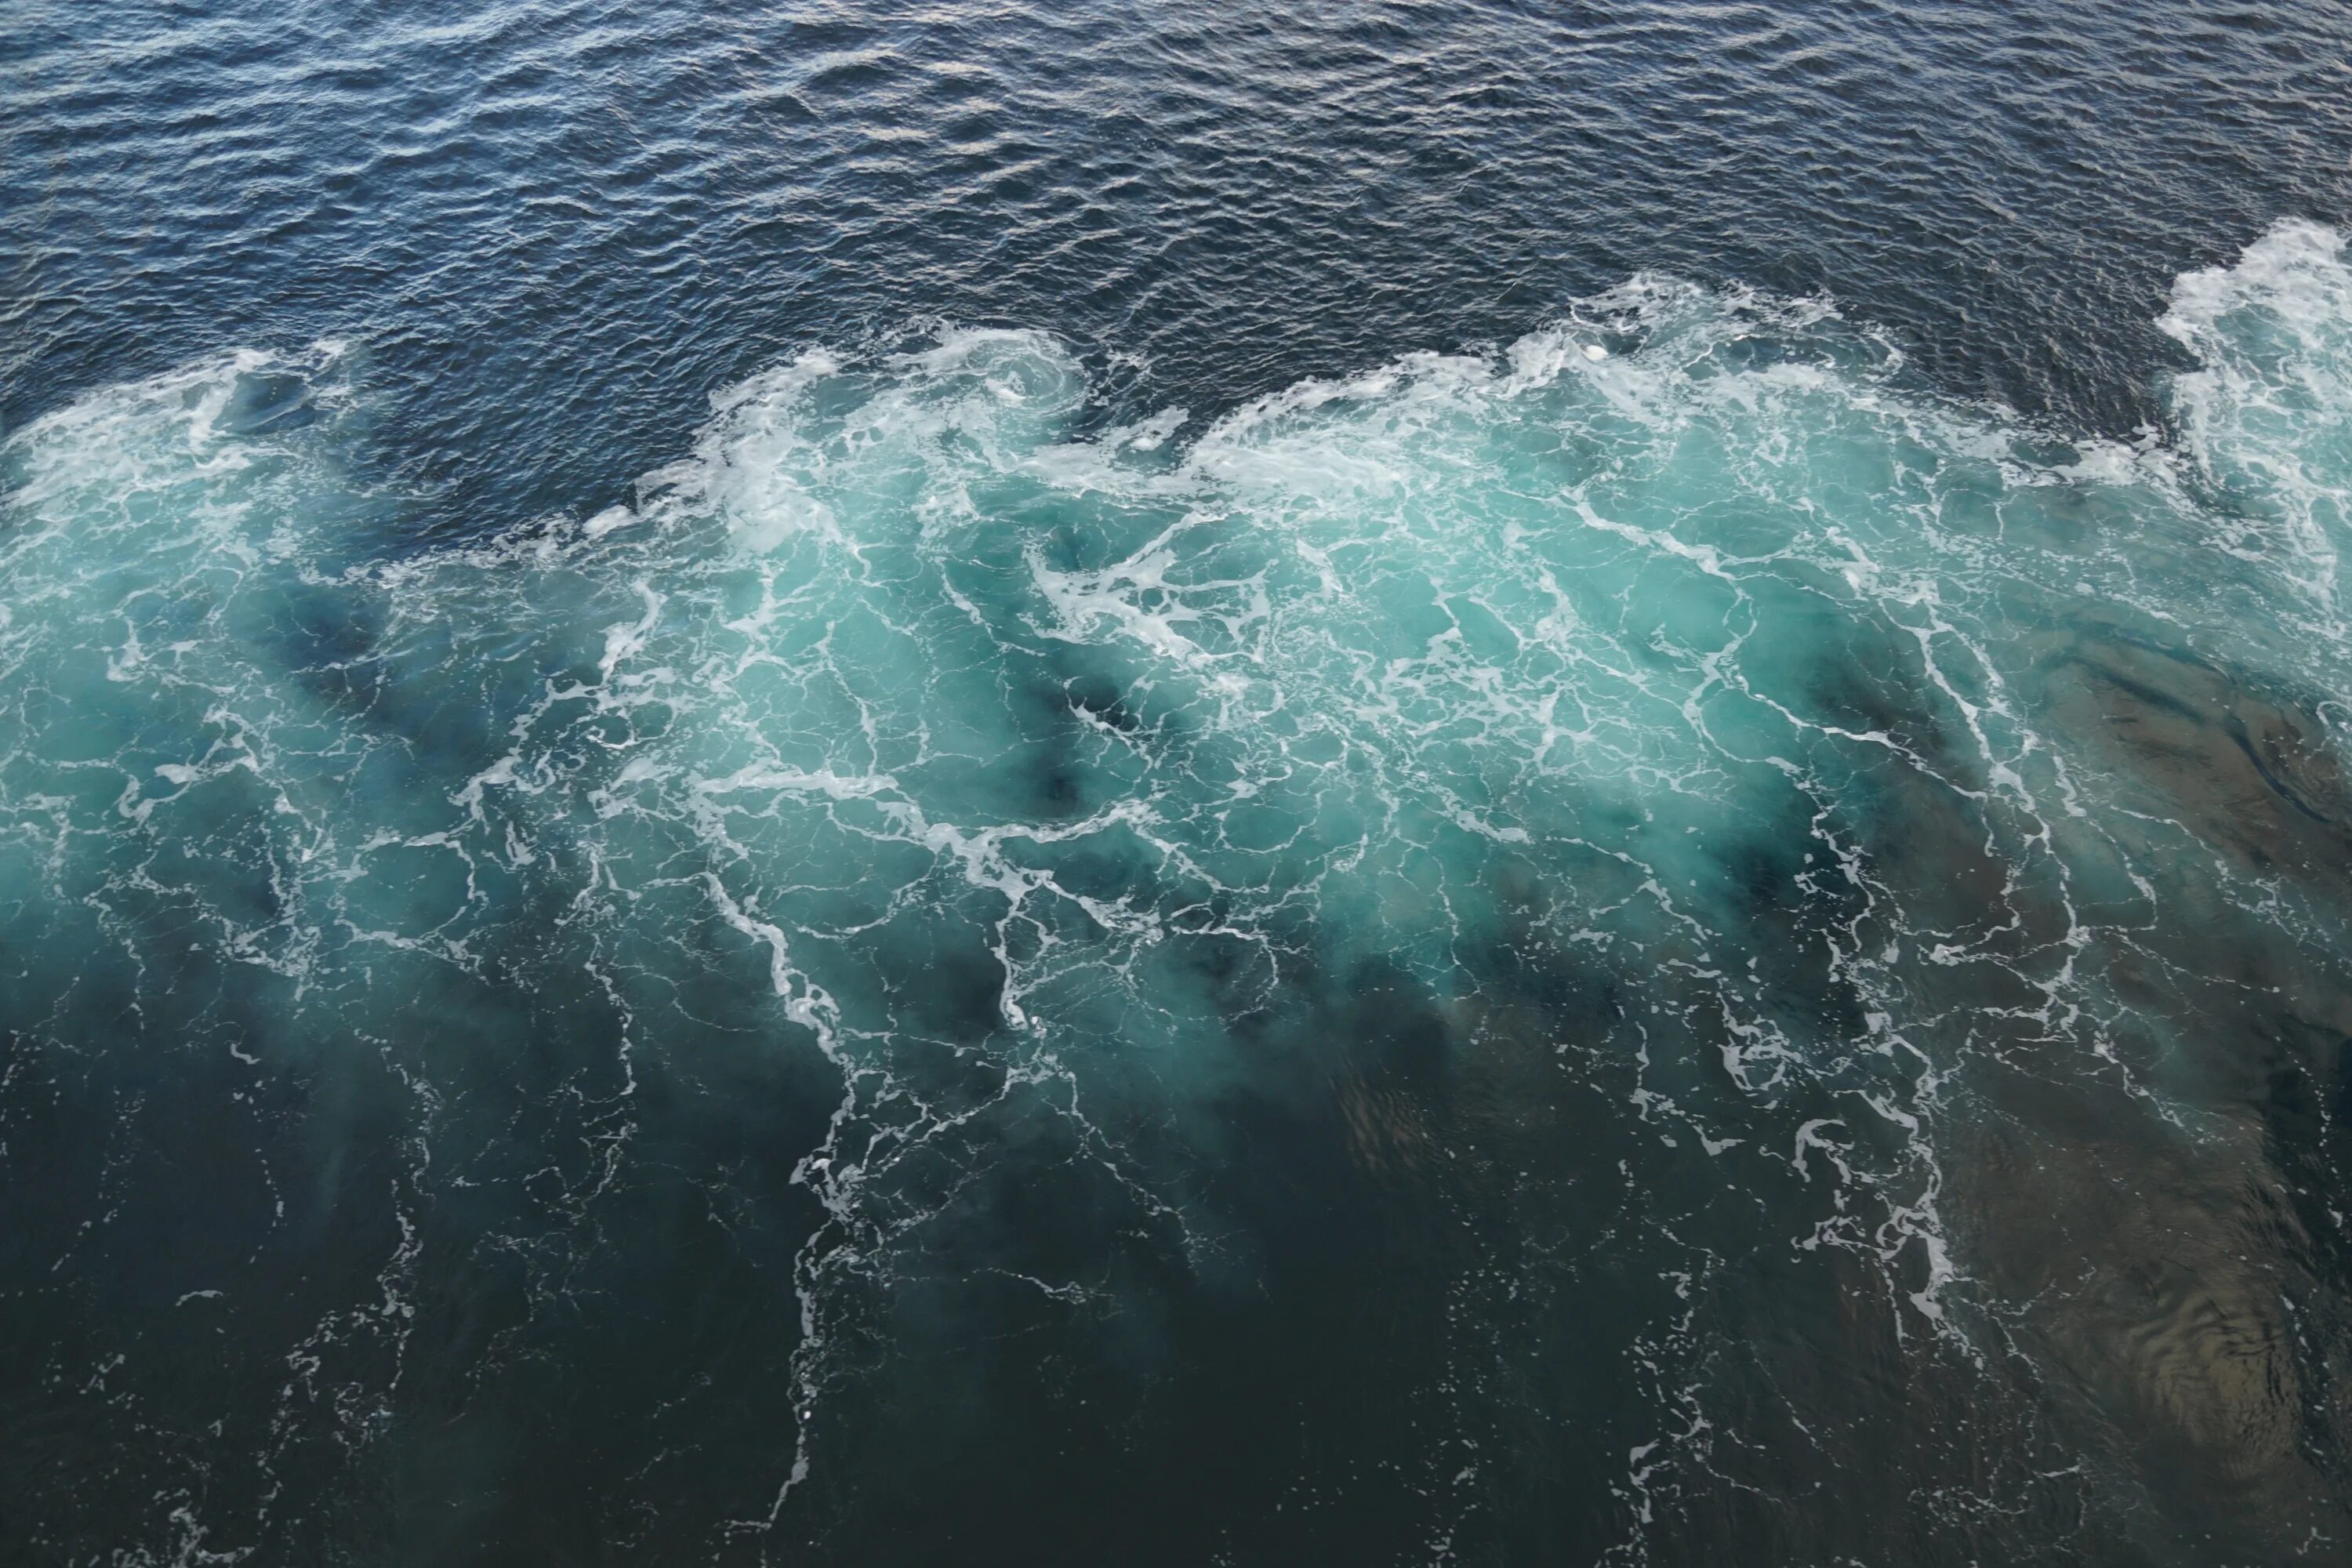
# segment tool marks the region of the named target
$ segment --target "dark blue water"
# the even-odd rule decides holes
[[[1137,7],[51,6],[0,5],[0,1560],[68,1563],[1762,1563],[2194,1564],[2352,1561],[2352,14],[2330,5],[1301,7],[1254,16]]]
[[[2340,217],[2352,201],[2345,17],[2334,5],[1503,7],[1329,5],[1219,16],[1148,5],[1033,9],[552,5],[10,6],[0,192],[6,212],[0,416],[13,426],[81,392],[229,346],[362,339],[386,412],[365,445],[369,473],[408,497],[407,527],[423,538],[476,537],[551,507],[597,508],[677,447],[711,393],[804,344],[866,342],[929,320],[1050,330],[1087,359],[1107,403],[1212,408],[1413,351],[1510,340],[1561,306],[1643,269],[1843,299],[1895,334],[1934,385],[2113,433],[2161,416],[2150,372],[2173,361],[2150,324],[2177,273],[2226,258],[2280,216]]]

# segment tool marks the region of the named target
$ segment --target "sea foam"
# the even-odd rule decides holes
[[[173,1298],[236,1348],[178,1371],[142,1352],[109,1374],[151,1421],[225,1424],[194,1458],[212,1542],[319,1539],[270,1509],[289,1474],[358,1496],[434,1441],[417,1425],[460,1384],[508,1407],[515,1444],[552,1415],[531,1383],[620,1354],[636,1368],[614,1417],[721,1433],[729,1512],[680,1521],[718,1542],[791,1536],[890,1489],[910,1444],[965,1456],[1113,1429],[1148,1461],[1192,1440],[1181,1408],[1217,1386],[1238,1424],[1296,1420],[1246,1370],[1270,1343],[1312,1375],[1364,1384],[1359,1429],[1314,1434],[1297,1470],[1328,1489],[1402,1487],[1415,1531],[1461,1545],[1548,1487],[1568,1537],[1622,1552],[1714,1540],[1765,1442],[1807,1448],[1844,1495],[1922,1498],[1962,1538],[2025,1506],[2080,1510],[2140,1533],[2221,1526],[2291,1544],[2328,1516],[2337,1439],[2308,1436],[2348,1339],[2333,1142],[2263,1084],[2332,1095],[2352,1001],[2343,549],[2352,510],[2352,274],[2333,232],[2284,225],[2228,268],[2182,278],[2163,324],[2198,361],[2173,383],[2178,439],[2084,440],[1919,389],[1893,345],[1829,305],[1638,278],[1495,354],[1420,354],[1190,422],[1177,410],[1090,438],[1083,368],[1045,333],[958,331],[896,357],[808,353],[719,395],[690,451],[619,506],[468,548],[380,560],[370,542],[389,507],[337,462],[368,389],[341,351],[235,354],[84,398],[0,446],[0,977],[13,1201],[53,1212],[11,1256],[27,1329],[72,1380]],[[983,1418],[1003,1386],[1059,1379],[1076,1402]],[[751,1359],[693,1301],[765,1325]],[[2158,1450],[2222,1479],[2157,1486]]]

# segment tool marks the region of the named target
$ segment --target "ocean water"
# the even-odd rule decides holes
[[[2352,1558],[2352,143],[2343,17],[2310,8],[1859,9],[1835,19],[1676,5],[1545,16],[1354,5],[1218,24],[1150,9],[638,14],[625,7],[121,14],[21,6],[7,21],[0,629],[0,1558],[53,1563],[2257,1563]]]

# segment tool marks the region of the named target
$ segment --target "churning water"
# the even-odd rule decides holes
[[[2336,229],[2290,216],[2173,285],[2153,324],[2179,359],[2145,382],[2162,426],[2105,434],[2060,379],[2033,416],[1955,392],[1868,301],[1654,272],[1549,304],[1508,346],[1398,355],[1188,408],[1044,321],[851,334],[770,351],[655,462],[578,488],[587,500],[433,531],[430,488],[385,478],[405,408],[392,328],[205,353],[54,398],[0,442],[1,1544],[54,1563],[2179,1563],[2345,1560],[2352,1539],[2352,261]]]

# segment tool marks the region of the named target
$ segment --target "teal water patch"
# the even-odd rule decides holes
[[[804,355],[719,395],[690,453],[596,516],[551,518],[491,546],[383,560],[370,542],[405,505],[338,467],[370,413],[362,350],[236,355],[99,395],[9,437],[0,552],[0,946],[10,1473],[16,1539],[66,1561],[928,1560],[939,1552],[1174,1562],[1637,1560],[2180,1561],[2345,1538],[2344,1043],[2352,1016],[2343,548],[2352,487],[2352,273],[2332,232],[2284,226],[2228,269],[2184,278],[2163,323],[2199,360],[2174,387],[2179,440],[2082,441],[1914,389],[1896,347],[1829,306],[1636,279],[1496,354],[1413,355],[1349,381],[1304,384],[1197,427],[1180,411],[1080,439],[1087,379],[1050,336],[949,331],[914,353]]]

